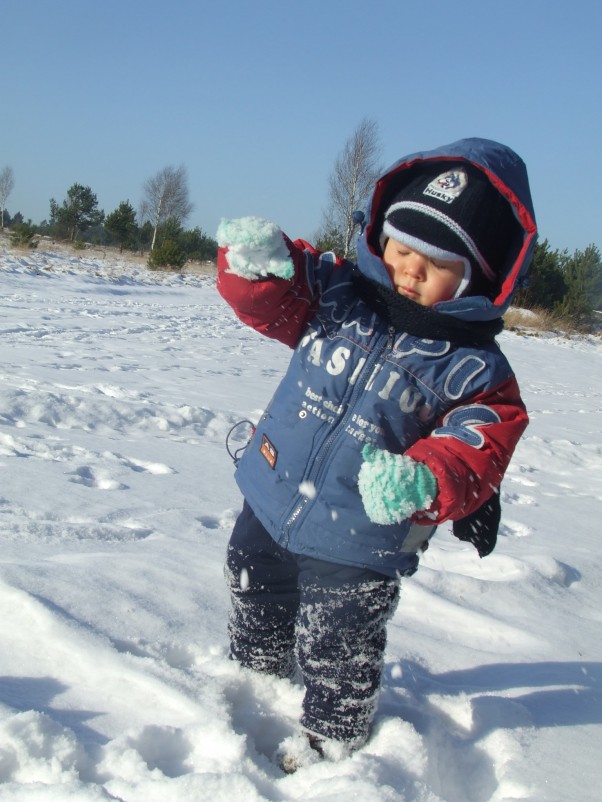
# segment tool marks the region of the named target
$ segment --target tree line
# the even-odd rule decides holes
[[[111,245],[124,249],[149,253],[150,266],[181,267],[189,259],[204,261],[216,259],[217,243],[198,228],[185,230],[184,225],[192,210],[185,167],[164,167],[145,182],[138,214],[127,199],[107,216],[98,207],[97,199],[90,187],[74,184],[61,204],[50,199],[50,220],[35,226],[17,213],[12,219],[5,206],[14,184],[14,174],[9,166],[0,172],[0,211],[2,228],[10,226],[14,236],[25,244],[35,242],[36,235],[47,234],[72,241]],[[555,317],[562,318],[582,327],[593,321],[595,312],[602,310],[602,263],[599,248],[593,244],[573,253],[552,249],[547,240],[537,242],[527,280],[517,293],[514,305],[534,310],[541,309]],[[354,244],[358,231],[355,214],[368,200],[376,179],[384,170],[379,163],[381,145],[377,122],[364,118],[358,125],[338,156],[330,176],[327,206],[322,215],[322,223],[313,240],[319,250],[332,250],[345,258],[355,258]]]
[[[40,236],[49,236],[71,242],[80,247],[85,247],[85,243],[119,247],[120,251],[147,252],[150,267],[180,268],[189,260],[204,261],[215,260],[217,252],[217,242],[197,227],[187,230],[184,225],[193,209],[189,196],[186,168],[167,166],[145,182],[138,213],[128,199],[123,201],[107,215],[99,208],[97,196],[90,187],[75,183],[67,191],[65,199],[60,203],[51,197],[49,219],[37,225],[25,220],[20,212],[11,217],[6,208],[6,203],[14,184],[14,176],[11,167],[0,172],[0,209],[2,228],[10,228],[13,240],[16,244],[35,247]]]
[[[568,321],[580,328],[586,328],[599,317],[595,313],[602,311],[602,264],[600,251],[596,245],[590,244],[583,250],[577,249],[572,254],[565,250],[552,249],[547,239],[536,243],[532,262],[523,287],[519,289],[514,300],[514,306],[535,310],[543,310],[551,314],[552,318]]]

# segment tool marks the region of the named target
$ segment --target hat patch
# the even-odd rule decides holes
[[[423,192],[423,194],[436,198],[450,205],[464,190],[467,187],[468,179],[466,171],[462,168],[459,168],[446,171],[431,181]]]

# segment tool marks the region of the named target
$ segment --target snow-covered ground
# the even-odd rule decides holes
[[[280,741],[294,730],[303,691],[286,681],[252,677],[227,660],[227,600],[221,568],[229,532],[241,504],[225,442],[228,430],[242,418],[257,418],[288,363],[288,350],[242,327],[218,295],[211,276],[155,274],[120,259],[38,252],[19,253],[0,247],[1,312],[0,457],[0,798],[5,802],[97,802],[176,802],[281,800],[447,802],[591,802],[600,799],[602,719],[601,587],[602,415],[602,341],[502,334],[501,341],[517,372],[532,422],[516,453],[503,486],[503,527],[497,550],[484,561],[442,527],[416,575],[403,583],[402,602],[390,627],[385,676],[373,738],[346,762],[313,765],[285,777],[270,758]]]

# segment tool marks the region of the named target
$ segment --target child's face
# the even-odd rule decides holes
[[[389,237],[382,258],[396,291],[421,305],[429,307],[440,301],[448,300],[453,297],[464,276],[464,263],[460,260],[452,261],[433,259]]]

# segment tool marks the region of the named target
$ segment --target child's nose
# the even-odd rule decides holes
[[[407,275],[416,278],[420,278],[424,274],[425,264],[424,258],[418,254],[413,254],[407,258],[405,266]]]

